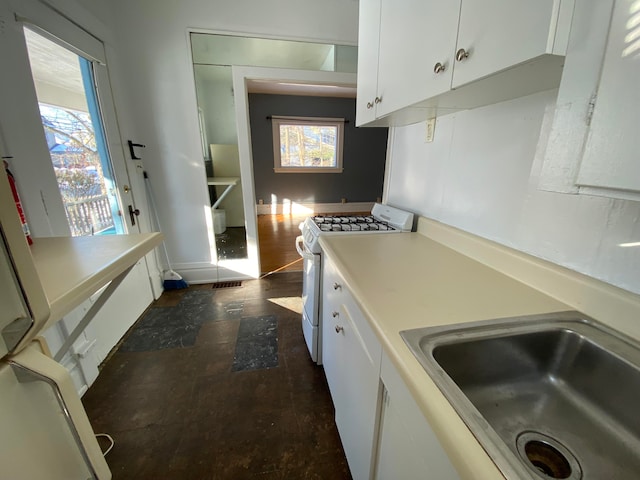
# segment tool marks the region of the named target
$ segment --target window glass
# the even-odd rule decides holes
[[[342,143],[344,128],[344,119],[339,119],[288,117],[272,117],[273,138],[274,146],[274,170],[279,173],[321,172],[342,173]]]
[[[27,28],[25,34],[30,62],[37,93],[41,118],[51,158],[72,236],[98,235],[124,233],[122,218],[118,214],[120,209],[115,186],[113,170],[108,152],[96,95],[91,62]]]

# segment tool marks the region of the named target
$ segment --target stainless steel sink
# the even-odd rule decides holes
[[[614,479],[640,479],[640,344],[577,312],[562,312],[553,314],[493,320],[442,327],[424,328],[400,332],[404,340],[507,479]]]

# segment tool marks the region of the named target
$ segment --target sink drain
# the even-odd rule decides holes
[[[582,478],[582,471],[576,458],[569,450],[556,440],[546,435],[536,432],[528,431],[520,434],[516,441],[517,450],[526,465],[540,477],[546,479],[578,480]]]

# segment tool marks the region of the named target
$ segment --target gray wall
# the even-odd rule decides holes
[[[355,128],[355,99],[257,94],[249,94],[249,103],[256,199],[271,204],[271,195],[277,195],[277,203],[281,203],[284,198],[295,202],[322,203],[339,203],[343,197],[350,202],[364,202],[373,201],[382,196],[387,140],[387,128]],[[286,116],[308,116],[344,118],[349,121],[345,125],[344,138],[343,163],[344,171],[340,173],[274,173],[272,130],[272,123],[265,117],[273,115]]]

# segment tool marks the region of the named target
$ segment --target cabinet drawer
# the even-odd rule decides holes
[[[355,337],[350,341],[357,341],[362,349],[366,354],[372,367],[378,375],[381,356],[381,345],[376,335],[358,305],[344,280],[334,268],[332,263],[327,263],[325,273],[325,308],[323,320],[326,324],[324,330],[329,336],[342,335],[340,336],[351,335]]]

